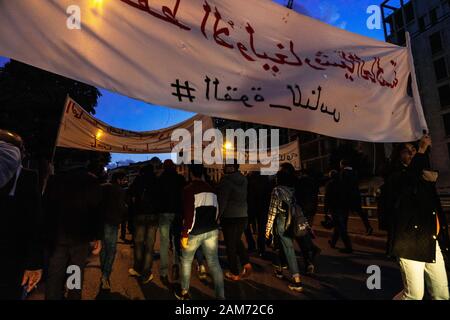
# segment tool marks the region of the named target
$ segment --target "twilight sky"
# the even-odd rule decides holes
[[[99,100],[96,117],[107,123],[116,127],[137,131],[145,131],[167,127],[182,121],[192,116],[192,113],[186,112],[165,107],[152,105],[132,99],[101,89],[103,95]],[[370,14],[366,13],[368,6],[381,3],[381,0],[295,0],[294,10],[300,13],[308,15],[340,28],[380,40],[384,40],[384,35],[382,30],[369,30],[366,26],[366,22]],[[155,155],[139,155],[113,154],[112,161],[114,163],[128,160],[139,161],[148,160]],[[286,5],[289,0],[273,0],[281,5]],[[8,61],[8,58],[0,57],[0,66]],[[162,159],[170,158],[170,155],[156,155]]]

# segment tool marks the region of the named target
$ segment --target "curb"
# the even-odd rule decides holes
[[[349,236],[351,241],[356,244],[365,246],[375,248],[375,249],[386,250],[387,243],[387,239],[383,237],[372,236],[368,236],[359,234],[349,233]],[[324,237],[331,237],[332,233],[332,230],[320,229],[318,229],[314,228],[314,232],[317,236]]]

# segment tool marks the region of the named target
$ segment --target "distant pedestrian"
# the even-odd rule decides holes
[[[127,210],[126,199],[126,194],[122,187],[126,182],[126,175],[122,172],[116,172],[112,175],[111,182],[102,185],[102,202],[101,207],[103,214],[103,243],[100,255],[101,268],[102,272],[101,285],[101,290],[111,290],[110,277],[116,254],[119,226],[123,220]]]
[[[424,296],[425,284],[432,300],[449,300],[449,292],[445,261],[449,253],[449,236],[446,215],[442,208],[436,189],[436,182],[438,178],[438,173],[430,169],[426,153],[432,142],[430,136],[424,136],[421,140],[418,150],[411,144],[403,144],[398,147],[399,160],[398,165],[387,180],[386,187],[389,235],[388,254],[399,259],[404,286],[403,291],[395,297],[395,299],[408,300],[422,300]]]
[[[246,249],[242,240],[243,235],[248,223],[247,204],[247,179],[239,170],[239,164],[227,164],[224,168],[224,176],[218,186],[218,195],[220,218],[227,254],[230,271],[225,273],[225,277],[229,280],[237,281],[244,277],[248,277],[252,270],[247,249]]]
[[[295,188],[297,181],[296,177],[287,167],[281,167],[280,171],[277,174],[277,184],[272,193],[267,225],[265,234],[267,239],[269,239],[274,236],[278,236],[285,255],[292,278],[290,284],[288,285],[289,289],[298,292],[303,292],[303,287],[300,275],[299,268],[294,247],[294,236],[290,233],[289,214],[290,207],[294,206],[296,202],[295,195]]]
[[[346,248],[339,250],[343,253],[352,253],[353,251],[351,241],[348,232],[348,222],[349,214],[354,205],[355,185],[356,182],[353,175],[349,174],[345,170],[341,170],[341,172],[334,174],[326,186],[325,201],[326,213],[330,213],[332,217],[334,230],[331,239],[329,243],[332,248],[336,248],[337,241],[341,238]]]
[[[175,296],[181,300],[188,300],[191,298],[189,292],[192,263],[196,251],[201,247],[206,258],[214,283],[216,299],[225,299],[224,288],[223,275],[218,256],[218,247],[219,233],[217,220],[219,212],[217,196],[213,189],[209,184],[202,180],[204,169],[202,165],[192,165],[190,169],[191,183],[184,188],[183,195],[183,223],[181,241],[182,252],[181,265],[181,288],[175,292]]]
[[[260,257],[266,257],[266,244],[265,233],[267,221],[267,213],[269,208],[272,189],[268,176],[264,175],[261,175],[259,171],[253,171],[248,177],[248,188],[247,200],[249,217],[251,216],[256,221],[257,229],[257,249]]]
[[[174,254],[172,268],[172,280],[178,280],[180,260],[180,241],[182,218],[182,195],[183,189],[186,183],[184,177],[178,174],[174,163],[170,159],[163,162],[163,171],[158,180],[158,185],[160,196],[158,200],[159,204],[158,209],[160,213],[159,221],[160,241],[160,274],[161,280],[164,285],[169,285],[168,273],[169,269],[169,249],[170,243],[173,243],[173,250]]]
[[[367,211],[362,209],[362,203],[361,194],[359,188],[359,183],[358,176],[354,169],[348,160],[344,159],[340,162],[341,175],[345,181],[345,187],[348,192],[347,197],[348,197],[347,201],[349,202],[350,206],[350,211],[358,214],[362,221],[366,230],[366,235],[370,235],[373,233],[373,229],[370,223]]]
[[[19,300],[36,288],[42,277],[43,261],[44,254],[43,249],[43,226],[41,206],[41,197],[37,174],[33,171],[22,168],[22,160],[24,148],[22,138],[13,132],[0,130],[0,212],[2,227],[0,234],[0,300]]]
[[[132,197],[134,212],[134,266],[128,270],[130,275],[141,279],[143,284],[149,284],[154,278],[152,271],[154,248],[159,220],[158,211],[159,189],[153,166],[149,164],[143,167],[133,183],[130,187],[130,193]]]

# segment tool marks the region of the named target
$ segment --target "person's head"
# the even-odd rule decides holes
[[[113,174],[111,178],[111,183],[116,184],[120,186],[124,186],[122,185],[126,184],[126,176],[124,172],[120,171],[113,173]]]
[[[163,168],[164,172],[176,172],[176,167],[173,161],[169,159],[168,159],[163,162]]]
[[[277,185],[285,186],[290,187],[294,187],[296,183],[297,179],[296,175],[295,174],[295,168],[289,163],[285,163],[281,164],[280,169],[277,174],[276,176],[277,180]]]
[[[192,164],[189,169],[191,178],[193,180],[201,180],[203,176],[204,172],[204,168],[203,165],[199,164]]]
[[[23,140],[21,136],[11,131],[5,130],[0,129],[0,141],[5,142],[12,145],[16,147],[20,150],[22,157],[24,153],[24,144]]]
[[[406,166],[409,166],[413,158],[416,154],[417,153],[417,149],[413,143],[402,143],[398,148],[399,159],[402,164]]]
[[[237,172],[238,172],[240,167],[237,161],[235,159],[232,164],[228,164],[228,163],[224,165],[224,174],[231,174]]]
[[[349,160],[347,159],[342,159],[340,162],[340,169],[345,169],[343,168],[351,167],[351,164]]]

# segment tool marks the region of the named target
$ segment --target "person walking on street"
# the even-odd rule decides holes
[[[158,209],[160,213],[159,221],[160,243],[160,275],[162,283],[167,286],[169,285],[168,273],[169,269],[169,246],[171,242],[171,230],[174,238],[173,243],[174,261],[173,259],[172,274],[173,276],[179,273],[180,240],[181,228],[182,200],[182,195],[183,189],[186,183],[184,177],[180,175],[176,172],[176,168],[172,160],[166,160],[163,164],[163,171],[158,180],[158,187],[160,190],[159,204]],[[178,280],[173,278],[172,280]]]
[[[426,154],[428,149],[432,144],[431,136],[426,135],[421,139],[418,150],[411,144],[403,144],[399,146],[398,152],[400,159],[397,169],[390,176],[386,184],[388,231],[388,255],[398,258],[404,285],[404,289],[394,298],[402,300],[422,300],[424,296],[425,284],[432,300],[449,300],[449,292],[445,261],[448,257],[449,249],[449,238],[447,218],[443,210],[436,190],[437,172],[429,169],[429,162]]]
[[[209,184],[202,180],[204,169],[202,165],[193,164],[190,169],[191,183],[183,189],[183,223],[181,239],[182,254],[181,261],[181,287],[175,291],[175,296],[180,300],[188,300],[191,298],[189,292],[192,263],[196,251],[201,247],[207,261],[209,269],[213,279],[215,290],[216,299],[225,299],[223,273],[219,262],[218,251],[219,227],[217,223],[219,212],[217,196],[213,189]]]
[[[143,284],[149,284],[154,278],[152,271],[154,248],[159,220],[158,213],[159,189],[152,165],[147,165],[141,169],[140,173],[130,187],[130,193],[132,198],[134,209],[134,261],[133,268],[128,269],[130,275],[141,279]]]
[[[103,215],[103,242],[102,249],[100,253],[101,271],[102,269],[101,288],[103,290],[111,290],[110,277],[116,254],[119,226],[123,220],[127,210],[126,199],[126,194],[122,187],[126,182],[126,175],[122,172],[117,172],[112,175],[111,183],[102,184],[102,204],[101,204]]]
[[[277,185],[272,192],[265,235],[267,239],[273,238],[274,236],[278,236],[285,255],[292,278],[291,282],[288,286],[290,290],[298,292],[303,292],[303,287],[299,271],[299,268],[294,247],[294,236],[289,232],[290,226],[288,223],[289,219],[289,208],[294,205],[296,201],[295,196],[295,188],[297,181],[296,176],[289,170],[285,167],[281,167],[279,172],[277,174]]]
[[[352,253],[353,251],[351,241],[347,230],[349,213],[352,207],[351,201],[354,195],[355,181],[353,180],[354,176],[352,175],[347,175],[347,171],[342,171],[339,173],[337,172],[333,174],[331,179],[326,186],[325,199],[325,206],[326,212],[331,214],[334,226],[333,233],[329,244],[333,249],[336,248],[337,241],[341,238],[344,244],[345,248],[340,250],[343,253]]]
[[[99,180],[100,164],[92,162],[88,165],[85,152],[78,152],[71,157],[72,163],[62,171],[49,179],[44,197],[45,219],[49,258],[45,294],[46,300],[63,300],[65,295],[66,271],[69,266],[77,266],[81,273],[81,289],[68,289],[68,300],[80,300],[82,296],[82,291],[84,268],[90,253],[97,255],[101,252],[102,225],[103,226],[101,211],[102,193],[101,185]]]
[[[350,211],[358,214],[362,221],[366,230],[366,234],[370,236],[373,232],[373,229],[370,223],[367,211],[363,210],[361,202],[361,194],[358,185],[359,185],[358,178],[357,174],[353,168],[350,164],[350,162],[344,159],[340,163],[341,175],[344,177],[346,185],[345,185],[349,190],[348,199],[350,206]]]
[[[224,176],[218,186],[218,195],[220,218],[227,254],[230,271],[225,273],[226,280],[238,281],[243,277],[248,277],[252,270],[247,249],[245,247],[242,238],[248,222],[247,209],[247,178],[240,173],[238,164],[226,164],[224,168]]]
[[[257,243],[258,255],[263,258],[266,257],[266,244],[265,233],[267,221],[267,213],[269,208],[271,192],[272,191],[268,176],[264,175],[261,175],[259,171],[250,172],[248,179],[248,186],[247,199],[249,216],[253,216],[256,221],[257,229]]]
[[[0,269],[0,300],[19,300],[35,289],[42,277],[44,251],[43,250],[41,198],[37,173],[33,171],[22,168],[22,161],[24,150],[24,145],[21,137],[10,131],[0,130],[0,203],[3,228],[0,234],[0,254],[1,258]]]

